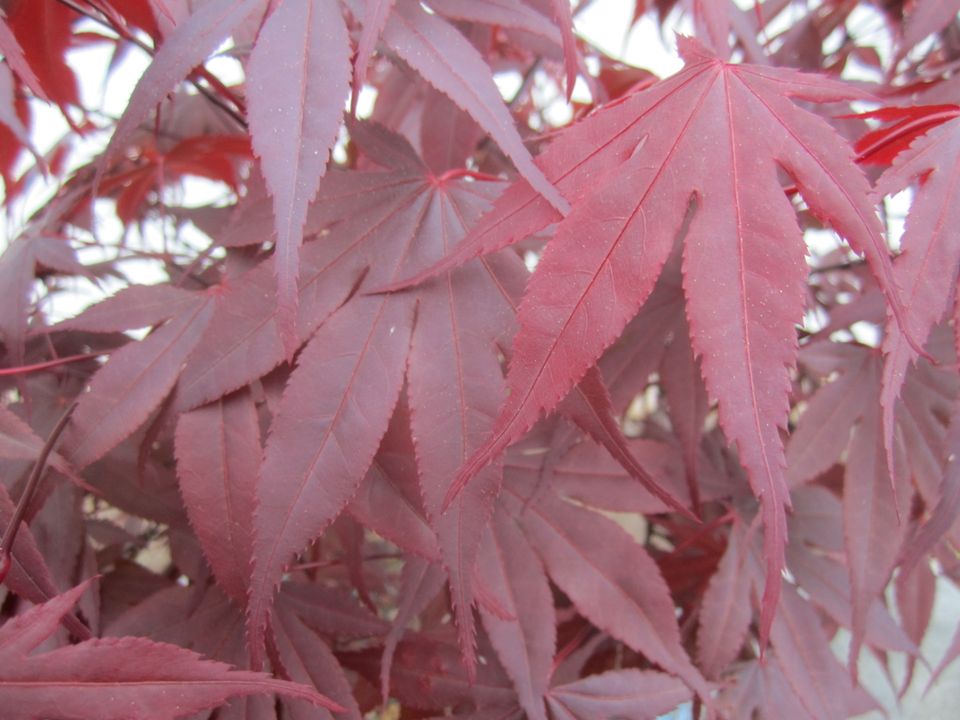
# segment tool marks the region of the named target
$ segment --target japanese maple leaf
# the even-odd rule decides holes
[[[420,488],[427,516],[439,539],[443,562],[450,579],[461,643],[469,665],[473,655],[472,572],[478,544],[499,485],[499,470],[491,467],[456,512],[441,514],[440,507],[453,474],[489,430],[504,388],[497,344],[514,315],[504,284],[521,284],[527,275],[519,258],[511,255],[462,271],[410,293],[370,296],[363,292],[436,261],[451,250],[472,220],[486,210],[498,187],[485,182],[467,182],[458,171],[439,178],[432,175],[402,138],[379,128],[356,125],[351,132],[361,147],[388,147],[392,158],[388,171],[340,173],[321,183],[318,206],[330,229],[323,239],[330,265],[345,268],[361,263],[371,268],[355,295],[323,323],[301,354],[274,419],[263,464],[255,523],[249,621],[254,659],[270,609],[274,587],[290,557],[325,528],[350,501],[370,467],[406,379]]]
[[[766,639],[778,597],[789,500],[780,432],[788,412],[789,371],[797,350],[795,324],[803,316],[805,271],[803,238],[777,173],[790,175],[811,208],[868,258],[898,317],[902,316],[885,243],[866,180],[853,161],[851,149],[825,121],[789,101],[790,96],[820,103],[858,95],[842,82],[794,71],[723,63],[691,39],[679,42],[687,67],[677,75],[600,112],[569,131],[539,157],[546,174],[575,206],[559,225],[531,281],[521,307],[508,380],[510,395],[498,414],[493,433],[459,471],[451,498],[479,471],[530,428],[542,412],[552,410],[647,300],[678,235],[683,235],[683,282],[691,339],[710,397],[719,402],[720,425],[737,447],[755,493],[762,501],[767,547],[767,584],[762,605],[761,635]],[[508,244],[561,218],[522,185],[504,196],[452,256],[433,269],[445,269],[476,254]]]
[[[267,693],[276,693],[301,699],[324,708],[338,710],[342,708],[312,688],[253,672],[235,670],[226,664],[203,659],[198,654],[177,646],[134,637],[95,639],[41,653],[32,653],[40,644],[47,640],[89,585],[89,581],[6,622],[0,629],[0,698],[5,718],[31,720],[36,717],[111,720],[176,718],[223,704],[229,697]]]
[[[654,560],[619,524],[588,508],[570,503],[552,488],[538,494],[536,480],[525,472],[510,468],[493,527],[499,544],[503,541],[506,520],[517,525],[521,532],[509,531],[518,542],[523,537],[542,563],[542,568],[575,605],[580,613],[595,625],[680,679],[709,703],[710,687],[683,649],[671,594]],[[510,602],[505,608],[517,617],[519,638],[491,638],[503,664],[514,681],[527,713],[537,709],[544,696],[543,653],[553,643],[553,635],[540,627],[537,616],[550,612],[548,600],[532,592],[527,596],[541,607],[537,614],[517,605],[506,593],[518,583],[536,584],[539,570],[535,565],[527,578],[510,577],[507,563],[499,570],[483,570]],[[524,546],[520,554],[529,554]]]
[[[894,412],[910,365],[919,357],[908,341],[906,334],[921,342],[925,342],[936,324],[948,310],[960,270],[960,240],[956,232],[960,217],[960,118],[955,117],[956,107],[937,108],[936,119],[954,116],[915,140],[897,156],[890,167],[877,182],[877,195],[892,195],[920,179],[915,199],[911,206],[902,240],[903,251],[893,268],[906,302],[905,325],[899,325],[893,317],[888,319],[883,344],[885,358],[881,404],[883,408],[883,431],[888,464],[893,468]]]
[[[350,129],[354,141],[390,167],[386,172],[336,173],[323,182],[312,223],[328,226],[328,234],[315,243],[324,250],[328,268],[341,274],[359,265],[371,268],[352,298],[323,323],[300,355],[273,424],[261,473],[250,601],[251,639],[255,647],[268,617],[273,588],[290,556],[322,531],[348,503],[369,470],[406,378],[410,413],[409,418],[423,507],[439,542],[442,563],[448,574],[467,673],[474,673],[473,573],[478,547],[500,485],[500,468],[488,467],[449,513],[441,510],[452,477],[489,432],[504,392],[500,350],[514,321],[515,304],[529,273],[514,253],[492,257],[409,292],[390,295],[366,295],[367,291],[426,267],[450,252],[499,190],[488,178],[457,170],[434,176],[404,139],[378,126],[355,124]],[[595,434],[657,492],[659,488],[629,455],[611,416],[596,397],[584,400]],[[681,509],[683,504],[662,490],[660,496]]]

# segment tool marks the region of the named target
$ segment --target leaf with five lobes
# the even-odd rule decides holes
[[[883,408],[883,432],[888,464],[892,464],[895,409],[908,369],[918,356],[907,340],[906,334],[923,343],[946,312],[960,272],[960,240],[954,230],[960,222],[960,117],[930,130],[898,155],[892,166],[877,181],[877,195],[893,195],[919,178],[923,178],[911,207],[902,240],[903,252],[894,265],[894,272],[906,303],[905,326],[898,325],[895,318],[889,318],[885,329],[883,348],[885,359],[881,400]]]
[[[363,295],[366,286],[374,287],[439,258],[464,234],[464,227],[487,208],[497,185],[459,180],[456,174],[436,179],[422,166],[405,163],[390,172],[353,172],[328,175],[322,183],[315,221],[318,227],[330,227],[330,234],[315,242],[328,253],[325,267],[347,267],[365,260],[371,270],[353,297],[321,326],[298,365],[350,342],[379,365],[364,364],[366,373],[388,375],[390,391],[380,396],[367,390],[368,381],[348,383],[347,377],[336,380],[328,372],[323,386],[311,387],[309,398],[321,390],[343,400],[353,423],[376,416],[376,421],[349,429],[350,436],[365,449],[348,463],[338,460],[336,446],[313,459],[313,448],[301,449],[298,438],[307,438],[311,423],[301,423],[297,413],[313,411],[314,405],[299,408],[288,421],[282,404],[268,443],[263,477],[274,477],[273,461],[288,469],[295,456],[306,489],[323,480],[325,488],[339,487],[335,504],[300,505],[296,513],[308,517],[309,528],[267,515],[292,533],[278,554],[276,545],[255,551],[260,583],[275,582],[286,559],[325,526],[359,486],[388,422],[408,360],[405,343],[395,344],[400,337],[409,337],[413,305],[417,303],[419,318],[410,349],[408,374],[411,420],[425,511],[441,542],[455,600],[456,618],[468,664],[473,641],[472,579],[477,543],[492,509],[500,477],[494,470],[461,512],[441,515],[439,509],[451,475],[485,434],[503,389],[497,342],[514,315],[507,286],[526,274],[518,257],[497,258],[410,293],[373,297]],[[262,584],[253,589],[262,622],[267,616],[269,586]],[[358,124],[360,138],[366,130],[384,142],[402,148],[406,143],[395,136]],[[287,472],[291,494],[284,500],[272,487],[270,503],[295,502],[300,483]],[[258,526],[258,530],[276,540],[278,527]],[[335,464],[334,483],[322,462]],[[319,369],[294,373],[294,382]],[[451,429],[447,436],[434,432],[440,425]],[[333,339],[336,332],[356,337]],[[307,403],[303,397],[289,402]]]
[[[531,720],[546,720],[544,697],[549,685],[556,645],[556,620],[549,583],[539,560],[510,515],[501,509],[495,515],[482,543],[477,566],[480,581],[514,619],[504,619],[481,608],[481,618],[502,665],[517,689],[518,701]]]
[[[709,703],[710,688],[682,647],[673,604],[668,588],[652,558],[617,524],[595,512],[574,506],[549,493],[525,509],[515,488],[507,487],[510,508],[528,540],[541,558],[551,578],[570,598],[582,614],[594,624],[681,679],[703,699]]]
[[[414,314],[413,302],[379,297],[358,297],[335,313],[318,331],[299,356],[296,369],[291,376],[271,427],[257,488],[257,505],[254,517],[253,562],[248,603],[248,626],[252,667],[262,664],[263,640],[275,593],[286,565],[295,553],[320,534],[349,502],[370,465],[400,393]]]
[[[597,718],[621,718],[625,720],[651,720],[670,711],[690,699],[691,693],[679,680],[663,673],[649,670],[623,669],[588,676],[570,683],[552,688],[548,696],[549,705],[557,715],[575,720],[593,720]]]
[[[179,484],[188,516],[203,549],[206,559],[224,592],[243,606],[246,600],[247,582],[252,554],[252,527],[256,486],[261,456],[260,427],[256,408],[249,390],[242,391],[178,416],[175,437],[175,449]]]
[[[160,102],[199,65],[206,61],[240,24],[264,6],[264,0],[212,0],[201,5],[166,37],[132,93],[127,108],[116,125],[108,146],[100,157],[97,173],[100,178],[112,156],[126,146],[137,128]]]
[[[77,468],[83,468],[100,458],[138,429],[172,389],[187,358],[200,341],[213,314],[214,302],[211,295],[196,297],[193,307],[180,313],[143,340],[132,342],[111,354],[109,361],[91,378],[89,391],[80,396],[78,405],[65,434],[61,449],[64,456]]]
[[[629,133],[636,138],[635,154],[617,171],[593,182],[596,191],[579,199],[544,254],[521,305],[508,383],[512,393],[500,412],[494,432],[458,473],[451,497],[482,468],[531,427],[542,412],[549,412],[616,338],[650,294],[677,236],[690,222],[684,242],[683,276],[692,343],[711,397],[719,401],[720,425],[737,448],[755,493],[762,501],[767,550],[767,585],[762,603],[761,638],[765,642],[779,591],[785,536],[785,507],[789,505],[779,427],[786,423],[790,369],[796,357],[796,331],[804,306],[803,238],[776,175],[780,166],[793,177],[809,205],[860,250],[865,250],[896,309],[899,303],[891,277],[890,262],[865,178],[853,163],[851,151],[825,121],[797,107],[786,97],[822,102],[858,95],[843,83],[786,70],[721,63],[690,39],[680,44],[688,65],[684,71],[615,107],[633,109],[632,122],[604,129],[602,112],[591,123],[597,131],[620,138]],[[704,143],[717,151],[703,154]]]
[[[511,116],[491,78],[490,70],[483,58],[462,34],[439,17],[424,11],[420,4],[410,0],[398,0],[390,23],[384,28],[383,41],[435,88],[446,94],[477,121],[515,164],[521,175],[559,212],[564,213],[569,209],[568,203],[537,166],[524,145]]]
[[[269,16],[260,31],[247,66],[247,113],[254,150],[261,160],[260,167],[274,202],[277,240],[274,254],[278,289],[277,321],[288,355],[292,355],[299,343],[296,329],[298,296],[299,254],[308,205],[317,193],[320,179],[324,175],[329,154],[337,138],[342,118],[342,106],[349,90],[349,40],[338,3],[327,0],[283,0]]]
[[[330,710],[340,710],[339,706],[311,688],[274,678],[262,673],[235,670],[226,664],[204,659],[195,653],[176,646],[135,637],[96,639],[38,654],[29,654],[53,632],[61,618],[69,611],[89,585],[89,581],[8,621],[0,629],[0,696],[6,717],[12,720],[31,720],[36,717],[102,720],[151,720],[172,719],[221,705],[230,697],[266,693],[275,693],[302,699]]]

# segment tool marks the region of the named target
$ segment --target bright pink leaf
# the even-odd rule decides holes
[[[840,83],[784,70],[721,63],[692,41],[683,41],[688,68],[647,92],[633,95],[617,108],[632,108],[635,117],[625,132],[623,122],[605,129],[603,112],[594,117],[594,132],[615,135],[619,148],[627,135],[635,137],[635,153],[619,171],[599,180],[589,177],[594,193],[583,197],[559,227],[533,277],[519,313],[520,325],[508,378],[511,394],[500,412],[494,432],[459,472],[451,496],[485,465],[529,429],[540,414],[551,409],[623,329],[649,295],[676,237],[692,214],[684,245],[684,287],[693,346],[701,360],[707,389],[719,403],[720,422],[728,438],[736,444],[756,495],[763,501],[768,583],[762,604],[761,635],[765,639],[776,603],[786,530],[784,510],[789,503],[779,429],[785,422],[788,408],[789,374],[796,352],[795,324],[803,312],[804,247],[792,208],[780,188],[776,170],[781,166],[793,175],[810,206],[867,254],[896,308],[899,301],[890,275],[889,260],[865,179],[852,162],[851,151],[825,122],[790,103],[783,95],[822,102],[857,94]],[[756,137],[758,127],[764,127],[764,151],[743,139]],[[704,141],[717,151],[702,153]],[[664,125],[676,129],[664,135]]]

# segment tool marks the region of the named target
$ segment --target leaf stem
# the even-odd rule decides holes
[[[241,127],[246,131],[247,125],[242,104],[228,88],[217,78],[205,68],[201,66],[192,72],[189,80],[199,93],[229,116]],[[121,27],[79,5],[73,0],[55,0],[82,16],[116,33],[122,39],[132,43],[152,57],[156,53],[156,49],[143,41],[134,34],[125,28]],[[217,92],[227,96],[236,107],[232,107],[219,96]],[[202,78],[210,84],[213,90],[202,85],[197,78]]]
[[[75,399],[61,416],[47,438],[35,462],[25,487],[20,497],[10,522],[6,528],[0,543],[0,569],[4,570],[0,581],[4,580],[10,565],[10,555],[20,525],[24,518],[29,504],[38,486],[48,459],[59,437],[62,433],[77,404]]]
[[[26,374],[59,366],[94,358],[107,354],[110,351],[102,351],[68,356],[35,364],[4,368],[0,368],[0,377],[7,376]]]

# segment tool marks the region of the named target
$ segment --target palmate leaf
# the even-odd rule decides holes
[[[710,688],[698,669],[691,662],[681,644],[672,598],[658,568],[646,551],[620,526],[596,512],[569,503],[550,490],[534,497],[535,488],[521,475],[512,472],[505,487],[503,509],[518,524],[552,580],[573,602],[581,613],[594,624],[680,679],[706,701],[710,698]]]
[[[431,84],[449,97],[475,119],[491,136],[515,164],[521,175],[558,211],[565,212],[569,207],[565,199],[545,177],[524,146],[512,118],[492,80],[490,70],[483,58],[461,33],[437,16],[426,13],[420,5],[412,0],[396,0],[397,4],[390,23],[384,28],[383,41]]]
[[[38,654],[29,654],[52,633],[89,585],[89,581],[8,621],[0,629],[0,696],[5,716],[11,720],[31,720],[36,717],[111,720],[156,720],[179,717],[223,704],[229,697],[273,693],[299,698],[324,708],[337,710],[341,707],[311,688],[258,673],[234,670],[229,665],[204,659],[194,652],[172,645],[134,637],[96,639]]]
[[[683,281],[692,345],[700,361],[709,396],[718,401],[721,427],[736,446],[756,495],[762,500],[768,577],[762,605],[761,634],[765,640],[777,602],[785,538],[785,508],[789,503],[780,430],[788,411],[789,368],[794,364],[797,344],[794,324],[802,318],[805,270],[802,235],[777,177],[778,167],[790,174],[813,211],[825,218],[857,249],[866,253],[898,316],[902,317],[888,255],[866,181],[852,161],[852,151],[823,120],[793,105],[786,96],[822,103],[858,94],[839,82],[792,71],[722,63],[690,39],[680,44],[688,66],[683,72],[573,127],[540,158],[547,174],[574,203],[573,212],[561,222],[530,283],[519,313],[520,326],[508,377],[511,394],[501,410],[492,434],[460,470],[451,498],[481,469],[527,431],[542,412],[551,410],[621,332],[649,296],[678,234],[683,235]],[[550,208],[520,189],[509,194],[442,267],[513,240],[558,219]]]
[[[493,258],[480,267],[467,268],[411,293],[367,296],[364,292],[438,260],[464,235],[466,225],[486,210],[498,186],[459,179],[455,173],[439,179],[430,174],[401,137],[363,125],[354,125],[352,134],[361,147],[392,146],[395,160],[390,171],[328,174],[321,185],[319,207],[331,232],[320,240],[334,265],[367,264],[371,269],[352,298],[324,322],[301,354],[271,428],[258,490],[249,622],[252,648],[260,644],[275,586],[288,559],[324,529],[348,503],[367,474],[407,377],[412,437],[424,510],[439,541],[442,561],[450,579],[458,630],[468,668],[472,667],[474,632],[472,583],[478,543],[492,509],[500,479],[494,468],[454,513],[439,512],[452,475],[488,431],[504,390],[497,345],[513,317],[509,286],[517,293],[527,273],[517,257]]]

